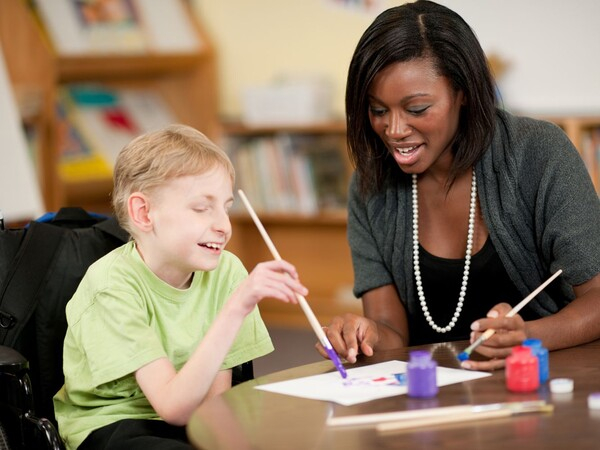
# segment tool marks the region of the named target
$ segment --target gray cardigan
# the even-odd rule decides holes
[[[532,308],[542,317],[555,313],[575,297],[571,285],[577,285],[589,280],[600,272],[600,203],[582,159],[564,132],[554,124],[529,118],[517,117],[498,110],[496,128],[492,143],[476,166],[478,193],[483,215],[493,243],[509,276],[524,298],[556,270],[563,269],[563,274],[553,283],[560,283],[562,298],[551,298],[544,291],[531,302]],[[371,289],[394,283],[410,316],[421,312],[413,285],[411,185],[410,176],[401,177],[380,193],[371,196],[365,201],[359,196],[355,174],[351,179],[348,212],[348,235],[355,275],[354,293],[358,298]]]

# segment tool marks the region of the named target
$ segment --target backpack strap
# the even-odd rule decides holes
[[[31,222],[20,247],[12,262],[11,267],[0,289],[0,344],[12,346],[35,309],[40,287],[59,247],[66,230],[59,227],[36,222]]]
[[[47,222],[59,226],[67,228],[86,228],[91,226],[108,218],[108,216],[89,212],[80,207],[62,207],[55,213],[48,213],[35,221],[40,222]]]
[[[94,227],[101,230],[105,233],[117,239],[123,243],[127,243],[130,237],[129,233],[119,226],[118,222],[113,216],[94,225]]]
[[[80,207],[63,207],[56,213],[46,217],[46,221],[52,224],[74,228],[94,227],[115,238],[122,243],[127,243],[130,237],[128,232],[121,228],[117,221],[114,217],[87,211]]]

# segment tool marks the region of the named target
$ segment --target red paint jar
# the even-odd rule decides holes
[[[506,358],[505,372],[506,378],[506,385],[508,389],[513,392],[531,392],[539,389],[539,365],[538,358],[532,352],[531,348],[523,346],[514,346],[511,355]]]

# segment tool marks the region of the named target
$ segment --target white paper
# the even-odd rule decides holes
[[[406,394],[408,386],[396,384],[387,384],[386,380],[394,380],[394,374],[406,373],[407,363],[395,360],[346,370],[349,377],[344,381],[337,371],[323,374],[257,386],[254,388],[271,392],[317,400],[330,401],[347,406],[387,397]],[[490,376],[492,373],[448,368],[438,366],[436,374],[439,387]]]
[[[43,213],[43,203],[40,189],[34,167],[28,152],[28,144],[22,126],[16,102],[10,85],[2,51],[0,47],[0,184],[0,210],[8,222],[14,222],[36,218]]]
[[[83,34],[72,4],[67,1],[45,0],[41,1],[37,0],[36,5],[40,14],[56,48],[63,54],[78,54],[88,52],[87,41]]]
[[[147,28],[150,40],[150,44],[153,50],[159,52],[194,52],[200,50],[201,44],[191,21],[183,7],[180,1],[150,0],[138,0],[136,2]]]

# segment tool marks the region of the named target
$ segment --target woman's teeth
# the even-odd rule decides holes
[[[417,148],[419,146],[411,146],[413,147],[403,148],[396,148],[396,149],[400,154],[405,156],[407,155]]]

